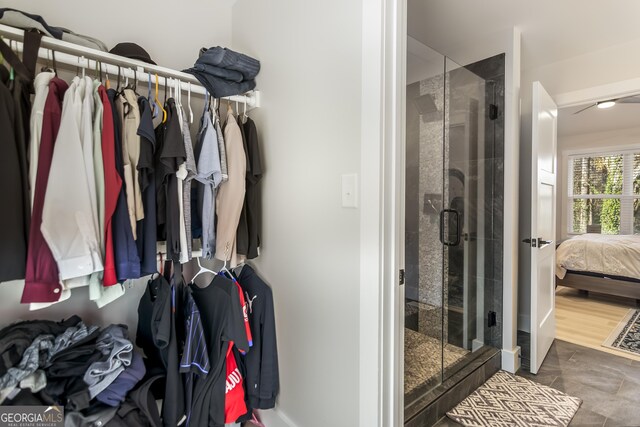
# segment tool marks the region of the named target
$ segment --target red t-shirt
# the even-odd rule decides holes
[[[235,423],[238,418],[246,414],[247,410],[244,397],[244,392],[243,379],[232,351],[233,341],[230,341],[226,356],[226,377],[225,412],[225,423]]]
[[[244,297],[243,291],[240,285],[236,279],[234,282],[238,291],[240,302],[243,308],[243,317],[247,339],[250,348],[253,344],[253,343],[250,325],[248,317],[248,306]],[[241,350],[239,351],[243,354],[246,353]]]

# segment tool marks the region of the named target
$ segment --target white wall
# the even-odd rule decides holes
[[[568,192],[567,182],[568,176],[568,156],[578,151],[594,152],[619,149],[640,148],[640,126],[635,128],[623,129],[612,131],[596,133],[573,135],[558,138],[558,180],[557,203],[557,240],[568,238],[567,225],[568,227],[568,204],[567,200]]]
[[[251,114],[258,126],[267,171],[262,182],[263,216],[263,253],[256,264],[259,273],[273,286],[278,334],[281,390],[276,413],[266,414],[270,426],[290,425],[303,427],[356,426],[359,422],[359,311],[360,211],[341,207],[341,173],[360,173],[360,144],[362,3],[331,0],[323,2],[303,2],[296,0],[239,0],[233,8],[233,46],[260,59],[262,66],[257,83],[263,95],[262,108]]]
[[[9,7],[42,16],[48,24],[67,28],[77,33],[99,38],[110,49],[120,42],[135,42],[144,48],[155,62],[161,65],[181,70],[192,65],[198,57],[198,51],[201,47],[228,46],[231,40],[231,8],[235,0],[191,0],[187,2],[176,2],[164,0],[139,0],[131,1],[115,0],[111,1],[81,0],[50,1],[40,0],[0,0],[0,7]]]

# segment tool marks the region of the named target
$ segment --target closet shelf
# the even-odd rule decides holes
[[[118,67],[120,67],[121,76],[135,79],[143,83],[148,82],[151,73],[151,79],[155,84],[155,73],[160,77],[172,78],[179,81],[181,89],[187,91],[191,83],[191,93],[205,95],[206,90],[195,77],[190,74],[168,68],[147,63],[60,40],[47,36],[43,36],[38,54],[39,58],[51,61],[52,57],[50,50],[56,51],[55,57],[56,63],[62,63],[76,67],[82,67],[88,70],[97,70],[97,63],[102,63],[102,70],[115,77],[118,73]],[[0,24],[0,36],[17,42],[17,49],[21,52],[23,48],[24,30]],[[246,104],[248,108],[260,108],[260,91],[253,91],[243,95],[224,97],[223,99]],[[165,82],[160,81],[163,87]],[[14,50],[16,44],[12,44]]]

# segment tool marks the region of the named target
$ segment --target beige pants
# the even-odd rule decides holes
[[[224,130],[224,136],[229,180],[222,183],[217,193],[216,208],[218,219],[216,233],[216,249],[215,258],[222,260],[231,260],[231,267],[237,266],[236,245],[236,235],[245,195],[246,161],[241,132],[234,116],[230,111],[227,116],[227,123]]]

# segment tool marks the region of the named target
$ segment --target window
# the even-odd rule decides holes
[[[569,210],[568,215],[568,232],[575,234],[590,232],[599,232],[605,234],[640,234],[640,149],[612,153],[582,154],[570,156],[568,167]]]

